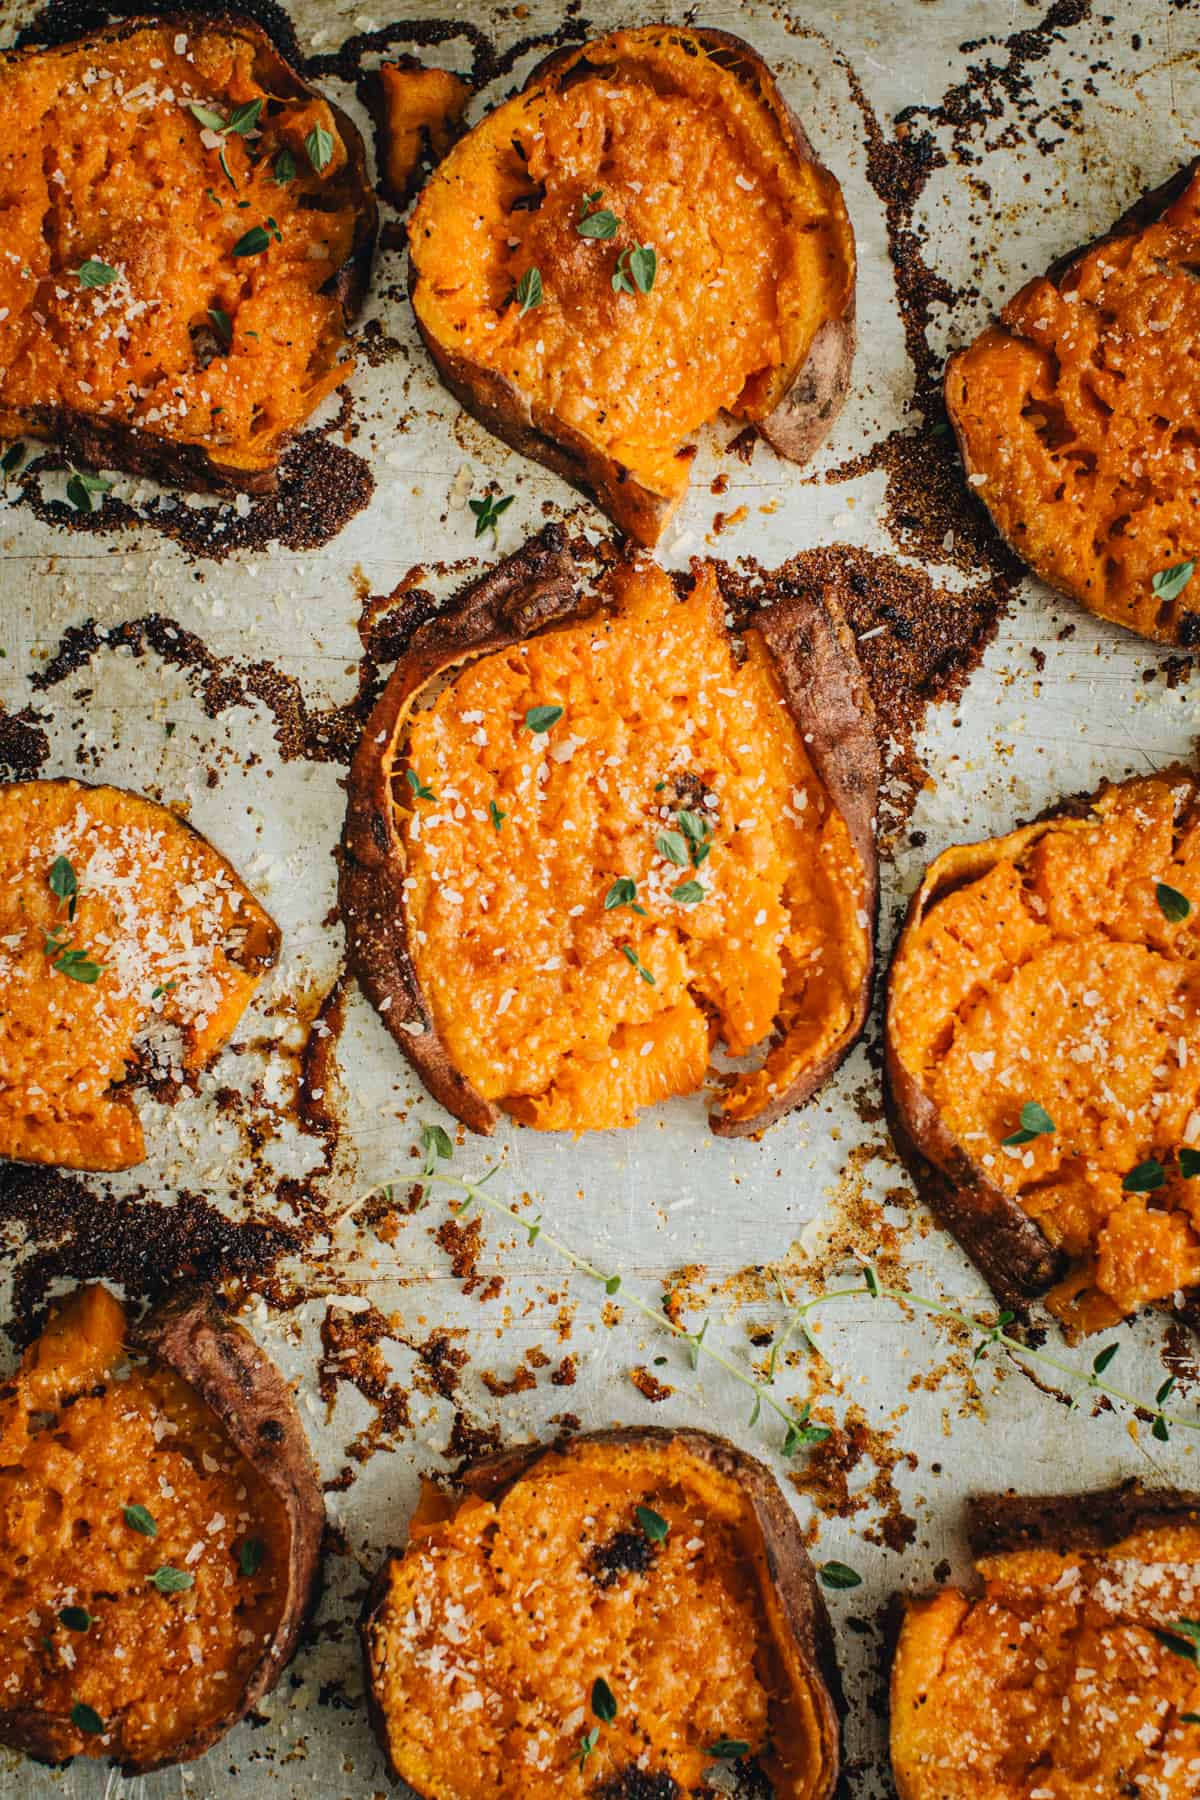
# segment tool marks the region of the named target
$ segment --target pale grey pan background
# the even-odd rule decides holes
[[[505,551],[541,522],[541,501],[575,505],[566,487],[488,438],[438,386],[399,298],[400,259],[385,255],[369,307],[410,356],[355,376],[355,406],[378,484],[373,504],[319,554],[253,553],[210,567],[202,585],[178,548],[152,532],[80,539],[0,504],[0,695],[13,708],[29,701],[28,674],[65,628],[92,615],[105,625],[160,609],[222,653],[276,660],[315,706],[349,697],[357,654],[355,570],[382,594],[415,562],[466,558],[475,552],[464,494],[493,476],[518,498],[501,523]],[[957,285],[975,272],[980,300],[934,313],[935,348],[957,344],[1031,272],[1100,229],[1196,150],[1200,6],[1107,1],[1059,8],[1061,32],[1031,73],[1036,100],[1076,96],[1083,110],[1046,157],[1022,130],[1002,149],[973,134],[974,166],[953,161],[931,178],[916,216],[931,263]],[[863,1588],[831,1599],[852,1704],[847,1736],[855,1795],[887,1793],[876,1635],[845,1630],[848,1616],[871,1619],[895,1586],[921,1587],[943,1555],[961,1568],[960,1502],[973,1487],[1016,1484],[1033,1491],[1106,1482],[1127,1473],[1200,1484],[1193,1446],[1131,1441],[1123,1419],[1069,1412],[1010,1371],[967,1410],[960,1381],[909,1391],[914,1374],[947,1358],[947,1338],[857,1303],[827,1314],[822,1338],[851,1399],[918,1459],[894,1476],[919,1532],[903,1556],[862,1537],[878,1516],[870,1505],[848,1524],[817,1520],[817,1550],[863,1571]],[[874,1078],[860,1049],[825,1096],[754,1143],[713,1140],[698,1102],[664,1108],[634,1131],[574,1143],[507,1129],[457,1159],[476,1172],[500,1155],[511,1191],[536,1193],[564,1236],[654,1297],[664,1273],[696,1260],[720,1275],[815,1246],[837,1214],[838,1178],[865,1131],[848,1096]],[[883,950],[924,859],[959,838],[989,835],[1066,793],[1192,752],[1197,688],[1141,681],[1156,653],[1029,582],[960,703],[932,714],[920,748],[937,779],[912,820],[929,841],[884,869]],[[333,901],[342,768],[280,760],[268,716],[255,705],[208,720],[183,674],[109,651],[40,702],[54,716],[52,772],[71,772],[80,739],[97,749],[97,778],[161,789],[244,870],[285,928],[283,960],[261,1003],[322,990],[339,966],[341,934],[320,924]],[[593,1290],[489,1224],[485,1272],[502,1265],[508,1289],[500,1302],[465,1301],[420,1217],[389,1248],[348,1221],[336,1232],[333,1288],[398,1313],[413,1334],[439,1322],[465,1326],[478,1361],[465,1390],[474,1416],[499,1421],[510,1440],[549,1430],[549,1415],[570,1406],[588,1426],[644,1421],[705,1424],[772,1458],[772,1433],[747,1424],[746,1395],[707,1367],[694,1375],[635,1320],[605,1330]],[[972,60],[958,46],[1038,26],[1049,3],[887,0],[781,10],[750,0],[700,9],[700,21],[743,34],[774,64],[819,153],[842,178],[858,237],[860,342],[852,396],[817,467],[832,468],[904,422],[912,391],[880,203],[866,179],[863,129],[845,71],[852,69],[881,120],[914,103],[936,104]],[[242,1726],[198,1764],[135,1783],[84,1763],[58,1773],[0,1759],[0,1793],[27,1796],[373,1796],[388,1785],[362,1712],[318,1703],[323,1683],[361,1695],[351,1609],[362,1578],[351,1558],[331,1559],[320,1634],[264,1708],[268,1724]],[[841,541],[889,551],[881,475],[823,487],[760,449],[750,470],[704,446],[668,560],[700,550],[715,507],[750,507],[718,549],[772,563],[803,547]],[[341,1045],[345,1138],[336,1189],[346,1200],[405,1166],[417,1119],[442,1117],[416,1089],[374,1016],[355,994]],[[421,1469],[441,1467],[450,1409],[416,1395],[413,1432],[395,1453],[378,1455],[330,1506],[363,1569],[402,1536]],[[243,1173],[239,1137],[203,1097],[168,1111],[146,1107],[150,1162],[113,1187],[189,1183],[224,1201]],[[345,1385],[330,1418],[314,1387],[323,1299],[279,1319],[259,1307],[248,1323],[292,1377],[327,1477],[369,1410]],[[489,1402],[477,1366],[511,1372],[530,1342],[554,1347],[552,1293],[575,1300],[579,1384]],[[911,1281],[982,1307],[988,1298],[971,1266],[941,1234],[909,1231]],[[394,16],[341,0],[299,0],[293,9],[303,44],[325,50]],[[560,8],[533,0],[526,16],[458,4],[449,15],[490,25],[500,47],[560,22]],[[1157,1330],[1143,1322],[1127,1337],[1121,1373],[1140,1392],[1158,1385]],[[629,1367],[665,1350],[676,1395],[666,1408],[648,1405],[628,1380]],[[743,1352],[745,1316],[721,1299],[711,1329]],[[624,2],[589,11],[595,30],[647,17]],[[206,1084],[248,1083],[260,1070],[228,1057]],[[313,1161],[312,1142],[297,1137],[272,1149],[276,1163]],[[993,194],[983,233],[967,217],[982,180]],[[876,1157],[865,1176],[882,1193],[897,1173]],[[201,766],[224,749],[222,782],[208,789]],[[5,2],[0,17],[4,41],[28,11]],[[282,1093],[295,1070],[280,1058],[266,1077]],[[466,45],[452,40],[435,55],[466,68]],[[396,1342],[387,1348],[401,1379],[413,1358]],[[731,479],[719,503],[707,491],[719,469]],[[1038,677],[1028,648],[1047,656]]]

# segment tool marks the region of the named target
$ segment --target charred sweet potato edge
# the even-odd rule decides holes
[[[1059,1553],[1104,1551],[1142,1528],[1188,1521],[1200,1528],[1200,1492],[1164,1488],[1147,1490],[1135,1477],[1105,1489],[1036,1497],[1010,1493],[981,1493],[968,1498],[966,1510],[966,1538],[972,1560],[1044,1548]],[[896,1766],[898,1686],[902,1629],[910,1608],[921,1596],[896,1595],[887,1611],[886,1634],[889,1669],[890,1741],[900,1800],[931,1800],[928,1794],[903,1782]]]
[[[552,527],[464,589],[443,611],[416,629],[368,720],[352,765],[340,855],[339,906],[346,931],[350,968],[396,1042],[436,1100],[475,1131],[490,1136],[503,1113],[460,1075],[439,1035],[412,962],[405,911],[404,851],[392,793],[392,770],[402,747],[408,709],[423,686],[451,667],[588,616],[598,604],[580,585],[560,530]],[[813,1095],[832,1075],[860,1036],[871,1000],[879,877],[874,835],[881,767],[871,704],[849,639],[819,597],[797,590],[754,615],[811,762],[845,824],[864,871],[869,953],[851,1017],[831,1050],[754,1117],[738,1120],[711,1113],[709,1126],[719,1136],[753,1136]]]
[[[845,1704],[830,1619],[800,1525],[769,1469],[729,1441],[702,1431],[649,1427],[620,1427],[574,1437],[565,1444],[638,1448],[642,1444],[679,1448],[702,1462],[750,1498],[762,1545],[762,1572],[778,1609],[769,1624],[795,1651],[817,1714],[824,1767],[812,1800],[830,1800],[838,1789],[841,1748],[841,1723]],[[393,1548],[384,1559],[369,1588],[359,1621],[369,1718],[393,1777],[401,1776],[392,1759],[387,1719],[376,1686],[372,1646],[374,1631],[385,1607],[392,1562],[404,1554]],[[496,1501],[525,1476],[553,1446],[530,1443],[469,1464],[455,1479],[464,1493]]]
[[[503,375],[464,356],[428,329],[415,302],[421,278],[414,257],[409,258],[409,286],[417,327],[445,386],[457,401],[506,444],[552,470],[596,503],[628,537],[648,548],[657,543],[682,497],[663,495],[564,422],[549,430],[536,396],[525,394]],[[847,397],[856,342],[854,238],[848,219],[849,281],[843,305],[820,326],[802,365],[789,372],[780,399],[755,426],[780,456],[801,465],[813,455],[830,430]],[[772,117],[790,156],[826,174],[798,117],[784,99],[770,66],[744,39],[718,29],[662,25],[644,28],[687,40],[736,76]],[[604,43],[600,40],[554,52],[532,70],[521,91],[566,85]]]
[[[271,494],[278,486],[278,458],[271,466],[256,470],[222,463],[219,455],[198,445],[178,442],[140,427],[93,417],[58,406],[27,419],[29,434],[59,442],[70,458],[92,468],[116,468],[189,489],[219,493]],[[347,179],[354,192],[355,228],[352,252],[323,289],[339,301],[347,328],[358,315],[369,286],[379,214],[362,138],[352,119],[327,96],[321,95],[334,117],[348,155]],[[235,12],[218,11],[211,15],[178,11],[134,16],[82,36],[73,47],[102,46],[129,38],[148,25],[177,26],[182,30],[227,31],[251,42],[266,76],[282,95],[306,96],[316,90],[290,65],[261,27]],[[38,46],[0,54],[0,62],[55,52],[71,45]]]
[[[920,1195],[941,1225],[953,1235],[983,1275],[1001,1304],[1021,1314],[1064,1276],[1069,1258],[1053,1245],[1019,1201],[994,1184],[943,1123],[937,1108],[902,1062],[892,1026],[891,975],[885,1004],[884,1065],[885,1112],[892,1140]],[[905,934],[920,924],[929,909],[948,893],[983,876],[1000,855],[1021,854],[1064,820],[1090,818],[1097,795],[1075,795],[1054,804],[1032,823],[997,838],[949,848],[931,863],[911,900],[891,958],[894,972]],[[1200,1294],[1192,1292],[1173,1311],[1187,1323],[1200,1323]],[[1195,771],[1181,766],[1159,772],[1197,782]]]
[[[185,1290],[148,1313],[132,1331],[132,1346],[173,1371],[194,1390],[220,1423],[232,1446],[280,1501],[288,1528],[286,1592],[277,1627],[242,1689],[223,1714],[152,1761],[122,1765],[125,1774],[141,1774],[199,1757],[220,1739],[272,1689],[292,1655],[319,1594],[325,1511],[321,1486],[295,1402],[282,1375],[245,1330],[221,1311],[211,1295],[202,1290]],[[58,1716],[33,1709],[0,1710],[0,1738],[34,1758],[51,1763],[62,1760],[59,1736],[63,1722]]]

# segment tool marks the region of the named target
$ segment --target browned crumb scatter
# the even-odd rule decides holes
[[[673,1387],[661,1381],[643,1366],[636,1366],[630,1373],[630,1379],[645,1399],[656,1404],[669,1399],[675,1391]]]

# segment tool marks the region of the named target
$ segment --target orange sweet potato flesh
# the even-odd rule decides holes
[[[1200,1142],[1200,787],[1192,771],[1177,769],[1107,788],[1094,802],[992,842],[949,851],[932,865],[916,898],[893,962],[887,1021],[889,1083],[902,1146],[916,1151],[918,1180],[1007,1301],[1022,1269],[1005,1265],[1006,1206],[1032,1224],[1058,1260],[1047,1303],[1071,1333],[1101,1330],[1148,1303],[1171,1306],[1200,1282],[1200,1189],[1191,1155]],[[1030,1102],[1044,1109],[1055,1129],[1005,1146]]]
[[[550,1800],[550,1796],[671,1800],[702,1791],[706,1772],[720,1765],[708,1747],[725,1738],[747,1748],[722,1766],[751,1792],[770,1792],[780,1800],[827,1800],[837,1775],[837,1722],[829,1686],[828,1625],[796,1522],[767,1471],[705,1434],[625,1431],[576,1440],[559,1451],[522,1453],[466,1476],[470,1491],[456,1507],[423,1507],[411,1524],[408,1549],[385,1564],[369,1598],[362,1632],[373,1719],[393,1770],[426,1800]],[[616,1703],[616,1718],[598,1725],[595,1747],[579,1766],[581,1740],[597,1723],[591,1700],[596,1680],[607,1682]],[[666,1527],[658,1541],[647,1535],[635,1509],[643,1506]]]
[[[104,1171],[140,1162],[145,1150],[141,1125],[129,1091],[120,1085],[147,1058],[181,1074],[203,1068],[226,1042],[278,951],[279,931],[224,859],[180,818],[153,802],[123,790],[68,781],[34,781],[0,786],[0,1157]]]
[[[381,65],[379,72],[380,156],[381,172],[388,195],[398,206],[406,203],[420,183],[424,159],[439,160],[447,151],[471,96],[471,86],[450,70],[424,66],[412,58]]]
[[[240,1697],[278,1634],[290,1596],[290,1525],[279,1497],[232,1445],[218,1418],[187,1382],[160,1362],[136,1356],[127,1370],[129,1332],[122,1307],[105,1288],[79,1289],[33,1346],[0,1399],[0,1741],[57,1761],[80,1753],[145,1770],[200,1751],[236,1715]],[[185,1591],[164,1592],[151,1578],[164,1567],[192,1577]],[[131,1526],[125,1509],[144,1507],[155,1534]]]
[[[768,1043],[759,1066],[736,1076],[722,1096],[722,1118],[751,1124],[842,1042],[857,1013],[871,958],[871,881],[845,819],[829,799],[781,691],[778,672],[757,630],[746,632],[746,660],[738,667],[711,565],[698,565],[692,590],[682,601],[662,569],[643,560],[617,568],[608,591],[613,610],[468,663],[427,709],[413,713],[403,765],[436,799],[422,798],[401,770],[394,785],[405,861],[406,918],[417,977],[451,1062],[479,1094],[535,1128],[579,1131],[629,1126],[642,1107],[701,1088],[718,1038],[738,1057]],[[561,707],[563,716],[539,734],[524,722],[538,706]],[[693,861],[679,815],[700,824],[705,843]],[[633,904],[612,905],[614,883],[634,882]]]
[[[1107,236],[1026,285],[970,347],[950,360],[945,395],[970,480],[1004,536],[1042,578],[1097,613],[1145,636],[1188,645],[1200,642],[1200,581],[1165,597],[1154,592],[1154,576],[1195,559],[1200,549],[1197,508],[1200,497],[1200,366],[1195,351],[1200,328],[1200,167],[1198,160],[1134,208]]]
[[[495,431],[581,485],[637,542],[654,544],[687,487],[696,430],[722,410],[760,424],[782,454],[801,461],[811,454],[845,396],[853,341],[854,242],[838,183],[817,161],[768,70],[748,45],[721,32],[656,27],[625,31],[558,55],[534,72],[522,93],[497,108],[450,153],[427,184],[410,226],[413,303],[418,325],[451,390]],[[650,292],[613,292],[619,257],[640,244],[655,249],[658,267]],[[620,220],[615,236],[598,240],[578,231],[587,207]],[[522,276],[537,268],[543,300],[525,313],[512,297]]]
[[[1200,1727],[1182,1717],[1200,1711],[1200,1672],[1186,1654],[1174,1654],[1155,1634],[1182,1620],[1200,1620],[1200,1525],[1194,1517],[1140,1526],[1110,1546],[1077,1549],[1043,1546],[980,1557],[981,1593],[950,1588],[907,1606],[891,1674],[891,1757],[899,1800],[1112,1800],[1121,1795],[1168,1800],[1193,1800],[1200,1787]]]
[[[66,46],[15,51],[0,56],[0,208],[6,253],[0,259],[0,436],[60,436],[82,457],[204,488],[270,487],[282,445],[322,398],[349,375],[345,326],[364,291],[376,212],[357,134],[348,120],[299,79],[255,26],[222,21],[121,25]],[[217,131],[192,116],[192,103],[228,122],[237,107],[263,106],[253,131]],[[314,129],[329,134],[328,164],[318,173],[304,148]],[[233,254],[245,234],[261,226],[270,241],[256,254]],[[105,285],[86,286],[77,272],[88,263],[116,273]],[[292,157],[296,174],[281,181],[280,153]]]

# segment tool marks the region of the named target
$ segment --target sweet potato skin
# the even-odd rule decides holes
[[[252,470],[230,465],[199,445],[177,442],[147,429],[83,414],[62,406],[41,409],[23,423],[29,434],[59,442],[71,460],[90,466],[116,468],[191,490],[221,494],[274,492],[278,486],[278,465]],[[323,289],[339,301],[347,327],[356,319],[368,289],[376,239],[378,210],[361,135],[348,114],[326,99],[346,148],[356,200],[356,226],[351,254]],[[230,13],[207,18],[181,11],[156,15],[153,22],[186,30],[220,27],[249,40],[275,94],[300,95],[311,91],[301,76],[289,65],[260,26]],[[150,21],[138,16],[89,33],[79,42],[102,49],[129,38]],[[26,50],[11,55],[37,54]]]
[[[943,880],[936,858],[913,896],[894,952],[885,1008],[884,1057],[884,1102],[889,1128],[896,1148],[920,1195],[941,1225],[954,1236],[984,1276],[1001,1305],[1021,1315],[1065,1275],[1069,1259],[1053,1245],[1016,1198],[1002,1191],[946,1128],[935,1106],[901,1062],[892,1015],[894,973],[905,933],[917,926],[942,894],[985,873],[999,853],[1027,847],[1063,820],[1089,817],[1095,796],[1075,795],[1050,807],[1037,821],[1006,836],[957,849]],[[1184,1323],[1195,1326],[1200,1320],[1200,1295],[1185,1291],[1170,1310]],[[1197,783],[1196,771],[1181,765],[1161,772],[1163,776]]]
[[[632,541],[649,548],[658,542],[683,496],[669,497],[640,482],[633,473],[562,422],[543,419],[537,406],[503,375],[478,364],[437,339],[413,307],[418,329],[444,384],[461,405],[511,448],[548,468],[590,498]],[[809,460],[831,428],[848,394],[856,337],[854,279],[838,316],[823,322],[785,394],[756,427],[781,457],[799,464]],[[719,29],[689,27],[686,34],[736,76],[771,114],[796,161],[820,166],[807,134],[782,95],[766,61],[743,39]],[[557,84],[582,60],[579,46],[572,46],[554,52],[533,68],[522,91]],[[410,256],[409,295],[414,297],[420,277]],[[695,451],[685,445],[679,455],[689,458]]]
[[[390,793],[389,772],[411,699],[432,676],[454,664],[511,645],[545,629],[585,617],[595,603],[578,593],[560,532],[551,527],[468,589],[451,611],[423,624],[402,656],[368,722],[352,767],[340,859],[339,904],[346,927],[350,966],[395,1040],[436,1100],[477,1132],[490,1136],[503,1113],[457,1072],[434,1024],[412,963],[404,915],[403,854]],[[869,953],[851,1019],[830,1051],[755,1116],[738,1120],[714,1111],[709,1124],[717,1136],[753,1136],[813,1095],[833,1073],[860,1036],[871,999],[878,892],[875,828],[881,767],[871,705],[848,635],[813,592],[796,590],[753,616],[753,622],[770,652],[788,705],[815,769],[845,821],[866,876]]]
[[[770,1583],[780,1607],[786,1631],[804,1669],[820,1715],[822,1748],[826,1762],[822,1785],[814,1791],[814,1800],[830,1800],[839,1791],[841,1720],[845,1707],[830,1618],[800,1526],[769,1469],[726,1439],[705,1432],[654,1427],[619,1427],[575,1437],[569,1443],[636,1447],[640,1444],[673,1446],[707,1464],[750,1498],[761,1535]],[[532,1444],[519,1446],[468,1465],[456,1479],[466,1492],[494,1501],[520,1480],[553,1446]],[[386,1556],[368,1591],[359,1622],[369,1718],[393,1777],[400,1778],[391,1758],[386,1720],[373,1681],[370,1635],[385,1602],[390,1560],[401,1552],[394,1550]]]
[[[1044,279],[1058,288],[1092,252],[1155,224],[1200,176],[1200,156],[1183,165],[1175,174],[1134,201],[1105,233],[1056,259],[1045,272]],[[1188,593],[1172,608],[1170,620],[1163,627],[1140,624],[1114,610],[1093,603],[1084,592],[1059,580],[1045,568],[1029,564],[1046,584],[1085,605],[1092,611],[1144,636],[1187,647],[1200,641],[1200,613],[1189,609]],[[946,365],[943,386],[946,407],[967,479],[987,473],[974,457],[964,414],[963,366],[971,346],[952,355]],[[1025,562],[1027,551],[989,506],[989,513],[997,530],[1018,557]],[[1018,304],[1025,289],[1011,303]]]
[[[241,1720],[274,1685],[291,1655],[319,1593],[321,1548],[325,1519],[323,1495],[296,1405],[281,1375],[244,1329],[221,1312],[210,1293],[186,1289],[145,1316],[135,1332],[135,1345],[169,1368],[189,1384],[221,1422],[231,1442],[281,1501],[290,1529],[287,1596],[277,1629],[245,1686],[222,1715],[155,1760],[122,1765],[125,1775],[142,1774],[199,1757]],[[64,1719],[37,1710],[0,1711],[0,1738],[39,1760],[54,1763],[64,1760]]]

